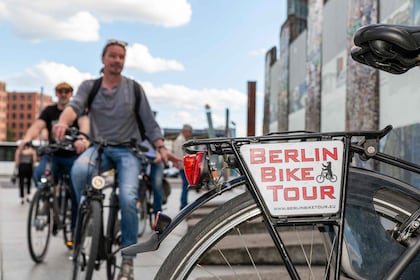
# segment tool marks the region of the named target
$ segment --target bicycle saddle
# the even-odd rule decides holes
[[[360,63],[394,74],[401,74],[416,66],[420,65],[420,27],[416,26],[409,26],[386,24],[372,24],[364,26],[357,30],[354,36],[354,42],[355,46],[351,48],[351,55],[354,60]]]

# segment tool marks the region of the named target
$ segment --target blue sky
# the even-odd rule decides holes
[[[286,17],[286,0],[280,0],[68,0],[60,1],[50,0],[36,1],[14,0],[0,0],[0,81],[6,82],[6,91],[40,91],[42,86],[45,94],[54,95],[54,85],[64,80],[70,82],[76,89],[82,80],[97,77],[101,67],[100,54],[103,46],[109,38],[127,41],[129,45],[123,74],[139,81],[143,86],[153,109],[158,112],[157,118],[162,127],[171,128],[181,127],[185,123],[189,123],[195,128],[208,128],[204,107],[207,103],[211,106],[214,127],[222,127],[225,123],[225,110],[229,107],[231,119],[237,124],[237,136],[244,136],[246,132],[247,97],[246,93],[247,81],[257,81],[257,134],[261,134],[263,101],[265,52],[273,46],[278,46],[280,28]]]

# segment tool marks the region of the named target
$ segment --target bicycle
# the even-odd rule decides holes
[[[79,132],[97,146],[97,156],[95,160],[94,171],[92,178],[80,202],[74,237],[73,270],[72,279],[91,279],[93,274],[94,270],[99,270],[102,263],[106,261],[106,274],[108,279],[114,279],[116,271],[120,267],[115,263],[117,262],[116,255],[120,250],[121,236],[121,229],[119,215],[118,181],[116,173],[114,173],[114,179],[107,181],[99,171],[102,155],[106,146],[113,146],[103,141],[96,141],[90,138],[85,133]],[[132,142],[118,144],[128,146],[142,160],[143,147]],[[106,196],[105,190],[110,188],[109,199],[109,203],[105,205],[104,201]],[[108,209],[106,226],[104,220],[104,208]]]
[[[27,223],[27,236],[28,246],[31,258],[37,263],[42,262],[47,252],[51,233],[55,236],[59,230],[63,231],[64,242],[67,248],[72,249],[72,203],[73,199],[70,188],[69,179],[69,175],[64,172],[60,171],[58,175],[58,182],[55,183],[52,172],[52,157],[54,152],[60,149],[68,150],[70,151],[74,150],[72,144],[76,140],[69,135],[65,141],[48,145],[39,149],[39,155],[47,155],[48,158],[45,170],[38,183],[39,187],[35,193],[30,205]]]
[[[154,220],[153,197],[153,193],[152,184],[150,176],[150,160],[149,159],[142,161],[142,170],[139,176],[138,203],[137,203],[139,224],[138,237],[142,237],[146,230],[148,225],[153,230],[154,226],[153,224]],[[169,182],[164,178],[162,178],[162,185],[163,193],[162,204],[165,205],[170,194],[171,188]]]
[[[192,279],[196,277],[213,277],[221,279],[240,279],[249,264],[250,269],[245,271],[247,278],[252,273],[257,280],[265,277],[300,279],[305,275],[309,279],[419,279],[420,219],[420,190],[412,185],[377,171],[352,166],[350,162],[358,157],[362,160],[387,165],[419,175],[420,165],[379,152],[379,142],[391,131],[392,125],[381,130],[320,133],[303,131],[276,133],[255,137],[190,140],[183,146],[189,155],[184,158],[184,169],[191,187],[209,190],[179,213],[173,220],[164,216],[162,221],[158,220],[155,234],[147,241],[122,249],[126,253],[139,253],[156,250],[174,228],[195,210],[205,203],[235,190],[241,190],[240,194],[224,203],[194,226],[178,243],[164,261],[154,279]],[[211,160],[214,155],[221,156],[228,167],[236,171],[238,176],[225,181],[218,175]],[[332,170],[338,181],[318,185],[315,179],[327,161],[332,161]],[[261,256],[256,254],[255,247],[263,246],[269,240],[275,249],[264,251],[264,255],[271,254],[277,258],[271,263],[264,263]],[[382,46],[389,47],[389,41],[399,39],[381,29],[381,33],[369,33],[377,40],[386,40]],[[230,253],[229,246],[234,242],[244,246],[241,253],[248,257],[247,262],[237,261],[239,253]],[[393,58],[382,64],[378,61],[377,66],[392,70]],[[253,232],[258,228],[263,232],[262,236],[245,236],[243,232]],[[268,275],[264,268],[268,266],[272,274]],[[381,52],[376,52],[371,56],[364,56],[370,59]],[[398,52],[399,48],[390,48],[393,53]],[[192,147],[204,147],[201,152]],[[380,49],[382,44],[373,44]],[[294,232],[285,232],[286,228]],[[302,242],[305,236],[307,243]]]
[[[397,267],[390,272],[390,276],[406,265],[417,252],[420,241],[414,246],[408,246],[405,255],[408,259],[398,259],[402,244],[417,238],[419,222],[420,191],[409,185],[378,173],[350,166],[350,159],[356,154],[420,173],[420,166],[402,161],[377,152],[377,141],[388,133],[392,127],[379,131],[323,133],[288,133],[246,138],[225,138],[188,141],[185,145],[187,151],[194,154],[185,158],[184,165],[191,186],[211,189],[180,212],[170,224],[166,220],[164,226],[157,221],[157,231],[149,241],[122,249],[127,253],[138,253],[157,249],[161,243],[175,227],[201,205],[228,191],[241,187],[248,190],[227,202],[201,220],[175,247],[164,262],[155,279],[186,279],[208,271],[216,275],[222,269],[215,270],[209,265],[204,265],[219,252],[217,264],[226,263],[231,271],[235,273],[235,265],[228,262],[229,255],[216,248],[231,243],[232,238],[245,243],[250,240],[245,240],[240,232],[264,225],[266,233],[263,240],[272,240],[277,252],[292,279],[301,279],[295,263],[287,249],[297,240],[284,237],[284,227],[288,226],[297,230],[293,234],[299,238],[310,235],[314,241],[323,238],[322,245],[318,250],[325,250],[324,258],[316,266],[324,265],[321,269],[314,270],[311,251],[313,244],[308,245],[301,253],[308,267],[306,273],[312,273],[313,278],[321,272],[327,273],[323,276],[337,279],[343,275],[354,277],[354,279],[375,279],[394,262]],[[278,182],[271,183],[269,190],[262,188],[262,179],[258,177],[262,167],[255,167],[259,161],[263,162],[262,150],[283,151],[310,150],[315,146],[317,153],[324,149],[331,149],[335,162],[334,172],[340,179],[336,184],[316,185],[315,176],[322,167],[322,161],[312,161],[313,167],[302,167],[300,176],[311,177],[311,182],[318,187],[313,193],[305,192],[305,188],[297,189],[292,185],[282,188]],[[362,253],[372,250],[389,250],[390,263],[376,263],[375,270],[370,266],[359,271],[350,265],[356,261],[348,252],[361,247],[366,249]],[[221,181],[221,177],[214,178],[212,165],[209,160],[215,154],[223,156],[226,163],[241,175],[226,182]],[[351,231],[356,229],[367,236],[381,237],[379,245],[375,241],[368,245],[360,236],[351,238]],[[364,144],[351,144],[351,138],[365,136]],[[243,253],[249,255],[251,264],[256,265],[257,260],[252,257],[252,249],[244,249]],[[189,147],[203,145],[208,148],[204,151],[194,151]],[[373,261],[369,254],[362,255],[366,262]],[[371,228],[366,225],[361,226],[357,221],[362,218]],[[264,178],[268,180],[272,173],[267,169]],[[275,204],[274,188],[279,197]],[[315,194],[319,195],[318,199],[312,198]],[[306,152],[306,160],[311,160]],[[300,199],[296,199],[295,194],[299,194]],[[276,167],[265,163],[270,168]],[[252,149],[256,149],[251,157]],[[289,154],[289,159],[295,155]],[[279,168],[276,173],[281,174]],[[296,175],[296,171],[289,171]]]

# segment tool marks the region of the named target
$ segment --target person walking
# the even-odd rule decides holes
[[[103,66],[101,70],[102,76],[99,80],[86,80],[81,83],[76,94],[64,110],[54,128],[54,134],[58,139],[62,139],[69,124],[88,109],[90,122],[90,138],[105,140],[109,145],[104,148],[104,154],[100,171],[105,171],[114,167],[118,175],[119,189],[119,203],[121,211],[121,226],[122,234],[121,247],[126,247],[137,243],[138,224],[136,203],[138,194],[138,176],[141,166],[140,159],[135,156],[127,145],[121,145],[135,139],[137,143],[141,143],[143,139],[138,120],[140,120],[146,137],[152,144],[161,157],[163,162],[167,164],[167,154],[161,129],[154,117],[144,91],[140,84],[129,78],[122,75],[122,71],[125,63],[127,43],[116,40],[109,40],[105,45],[102,51],[102,60]],[[76,189],[78,201],[93,171],[91,160],[97,156],[97,145],[93,144],[76,161],[72,169],[71,178]],[[123,255],[121,269],[117,279],[134,279],[133,266],[134,255]],[[89,106],[89,97],[92,91],[96,94]],[[94,86],[99,81],[100,85],[95,93]]]
[[[15,177],[17,176],[19,180],[19,188],[20,192],[21,204],[24,204],[25,198],[25,186],[26,188],[26,200],[29,204],[30,200],[29,198],[31,187],[31,180],[33,173],[33,169],[34,165],[37,160],[36,150],[33,147],[31,142],[27,142],[23,144],[23,149],[17,149],[15,155]]]
[[[188,124],[184,124],[181,132],[177,137],[173,143],[173,152],[177,157],[182,158],[185,154],[185,153],[182,148],[182,146],[185,142],[186,141],[192,138],[192,126]],[[184,172],[183,161],[180,161],[180,175],[182,180],[182,184],[181,203],[180,209],[183,209],[188,203],[188,182],[187,180]]]

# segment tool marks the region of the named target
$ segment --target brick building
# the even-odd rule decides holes
[[[4,82],[0,82],[0,141],[5,141],[7,138],[7,94],[5,90],[5,84]]]
[[[16,141],[22,138],[30,126],[36,119],[39,115],[42,109],[43,108],[53,103],[51,96],[36,92],[7,92],[5,89],[5,83],[0,83],[0,141]]]

